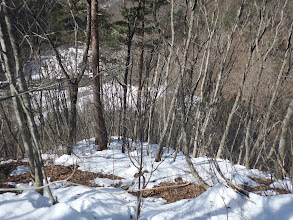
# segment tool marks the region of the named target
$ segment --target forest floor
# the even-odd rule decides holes
[[[0,219],[58,219],[62,220],[83,219],[134,219],[136,206],[139,175],[140,155],[140,146],[144,146],[141,182],[144,188],[140,219],[252,219],[293,219],[293,202],[292,183],[288,180],[276,180],[272,174],[253,169],[249,170],[240,165],[235,165],[226,160],[220,159],[216,161],[225,177],[245,191],[246,196],[234,189],[228,187],[224,180],[218,173],[213,160],[203,157],[192,159],[194,166],[201,176],[211,187],[207,190],[198,185],[189,170],[183,154],[178,154],[176,160],[173,161],[174,152],[164,153],[162,161],[158,163],[154,162],[154,157],[157,145],[151,145],[149,157],[146,152],[146,143],[137,143],[137,151],[132,151],[127,154],[121,154],[121,142],[114,136],[108,150],[97,152],[92,140],[85,140],[77,144],[72,155],[57,156],[56,154],[48,153],[42,155],[46,165],[45,167],[53,194],[60,202],[52,207],[46,191],[43,197],[32,190],[1,192],[0,197]],[[32,187],[28,165],[25,159],[21,161],[0,161],[0,188],[21,188]]]

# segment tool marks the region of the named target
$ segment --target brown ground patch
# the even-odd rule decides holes
[[[288,190],[278,188],[274,188],[269,186],[264,185],[254,186],[255,187],[244,185],[242,185],[239,187],[249,192],[252,192],[259,195],[262,195],[271,196],[269,195],[270,194],[266,195],[265,191],[271,190],[276,192],[278,194],[287,194],[291,192],[286,191]]]
[[[27,164],[28,163],[20,162],[12,162],[10,163],[0,164],[0,188],[15,188],[12,186],[4,183],[7,182],[25,183],[29,183],[31,181],[30,174],[28,173],[18,176],[10,176],[10,173],[14,170],[15,170],[17,166],[23,165],[26,166]],[[0,191],[0,195],[1,194],[8,192],[12,192],[12,191]]]
[[[96,178],[105,178],[117,180],[122,180],[123,178],[115,175],[109,174],[103,174],[84,171],[76,170],[74,171],[74,167],[72,166],[50,165],[52,166],[44,166],[48,177],[50,177],[50,181],[64,180],[73,175],[68,181],[88,186],[95,187],[99,187],[99,185],[93,183],[90,181]],[[24,183],[28,183],[32,181],[31,176],[29,172],[21,175],[11,176],[10,175],[11,172],[16,169],[17,166],[21,165],[28,166],[28,163],[18,162],[12,162],[12,163],[0,165],[0,188],[13,188],[13,186],[5,184],[7,182]],[[120,187],[121,183],[115,185],[115,187]],[[5,193],[6,191],[0,193]],[[75,173],[72,175],[73,172]]]
[[[166,200],[166,204],[175,202],[183,199],[187,199],[194,198],[200,195],[204,192],[205,192],[205,189],[196,184],[192,183],[189,184],[184,186],[176,186],[185,184],[185,182],[175,182],[177,183],[171,182],[163,182],[153,188],[154,189],[149,190],[143,192],[143,197],[149,197],[162,198]],[[137,195],[135,191],[130,194]]]
[[[278,194],[286,194],[291,193],[284,189],[276,188],[269,186],[275,181],[273,180],[268,178],[264,179],[252,177],[248,177],[260,185],[258,186],[253,186],[255,187],[244,185],[242,185],[239,187],[249,192],[251,192],[255,193],[259,195],[265,195],[265,191],[270,191],[268,190],[274,191]]]
[[[261,185],[269,185],[273,183],[274,181],[273,180],[268,178],[264,179],[252,177],[248,177],[257,183]]]
[[[47,175],[51,177],[51,181],[55,181],[62,180],[66,179],[74,173],[73,175],[68,181],[84,185],[89,186],[99,187],[99,185],[93,183],[90,181],[96,178],[107,178],[113,180],[120,180],[124,178],[114,175],[110,174],[106,174],[96,173],[84,171],[76,170],[74,172],[74,166],[69,166],[53,165],[51,166],[47,166],[45,167]]]

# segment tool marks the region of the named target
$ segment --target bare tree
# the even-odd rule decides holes
[[[43,185],[43,178],[45,178],[45,182],[48,183],[41,156],[41,149],[37,129],[31,104],[27,86],[24,77],[22,63],[20,59],[20,53],[19,46],[16,41],[12,26],[11,20],[9,17],[8,6],[4,0],[0,7],[0,11],[3,11],[3,15],[5,22],[1,18],[0,27],[0,34],[1,56],[0,56],[6,76],[9,81],[10,91],[13,96],[13,105],[15,114],[22,137],[26,152],[27,152],[29,162],[32,172],[32,176],[36,186],[38,187]],[[47,188],[50,198],[54,205],[56,202],[51,193],[51,192],[48,186]],[[43,194],[43,188],[35,190],[42,194]],[[4,29],[8,33],[4,35]],[[11,51],[8,50],[9,47]]]
[[[85,72],[87,65],[88,59],[88,55],[90,40],[90,24],[91,26],[90,17],[90,6],[87,10],[88,12],[87,17],[86,34],[85,38],[86,40],[86,44],[83,51],[83,57],[81,63],[79,63],[79,69],[77,69],[77,63],[76,66],[75,72],[71,74],[66,68],[61,55],[58,49],[51,38],[49,34],[48,34],[36,15],[31,9],[28,4],[27,0],[23,0],[24,5],[25,4],[27,11],[33,18],[40,29],[44,36],[48,41],[54,53],[59,66],[63,75],[66,79],[68,84],[69,95],[70,101],[70,107],[68,121],[69,126],[68,133],[68,143],[66,143],[67,149],[67,154],[71,154],[74,145],[76,141],[76,132],[77,110],[76,105],[77,103],[78,87],[81,80]],[[75,33],[75,42],[77,42],[77,33],[78,29],[76,26]]]
[[[127,24],[127,30],[126,34],[127,34],[126,38],[127,52],[125,62],[125,68],[123,81],[122,88],[123,86],[123,91],[122,112],[122,137],[123,141],[122,148],[122,152],[126,152],[125,151],[127,144],[127,131],[128,129],[126,124],[127,102],[128,85],[129,77],[129,70],[132,65],[130,61],[131,61],[131,53],[133,45],[133,40],[138,24],[138,18],[141,8],[141,1],[137,7],[134,7],[134,11],[132,10],[133,8],[128,8],[126,3],[124,0],[124,4],[123,9],[125,12],[125,17]]]

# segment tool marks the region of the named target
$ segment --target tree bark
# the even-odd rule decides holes
[[[9,39],[5,39],[2,32],[3,29],[0,27],[0,35],[1,46],[4,51],[3,55],[5,62],[4,66],[6,66],[7,74],[6,72],[7,77],[10,81],[10,89],[12,94],[15,95],[14,100],[14,107],[19,126],[21,127],[25,141],[27,146],[27,153],[33,155],[29,155],[30,164],[33,171],[34,176],[34,181],[37,187],[43,185],[43,180],[44,178],[46,185],[48,182],[46,174],[41,156],[41,148],[37,128],[34,117],[33,110],[30,99],[27,86],[25,80],[23,72],[22,62],[20,59],[20,55],[19,46],[16,41],[14,32],[13,34],[11,21],[8,15],[6,2],[4,0],[4,5],[3,9],[5,20],[6,27],[8,34]],[[52,194],[48,185],[46,188],[51,201],[53,205],[57,203]],[[10,44],[12,50],[11,54],[8,61],[8,53],[5,43]],[[43,188],[35,190],[43,195]],[[11,70],[12,66],[15,67],[14,71]],[[20,97],[19,93],[23,93]],[[0,22],[0,26],[3,25]],[[15,73],[13,77],[13,72]]]
[[[141,8],[141,2],[139,2],[139,4],[136,10],[136,14],[134,18],[130,15],[128,14],[126,15],[127,19],[127,47],[127,51],[125,67],[124,78],[122,88],[123,86],[123,93],[122,114],[122,142],[123,140],[122,147],[122,153],[124,153],[128,143],[127,138],[126,114],[127,112],[127,101],[128,81],[128,74],[129,72],[131,55],[132,43],[133,38],[136,31],[138,18]],[[124,1],[124,6],[126,9],[126,5]],[[133,19],[135,20],[130,20]]]
[[[15,115],[21,134],[24,145],[32,173],[32,177],[36,186],[42,186],[42,181],[43,179],[42,172],[40,172],[41,167],[38,166],[42,165],[36,161],[36,157],[34,147],[31,138],[30,132],[26,123],[26,119],[22,104],[21,103],[21,98],[18,94],[17,87],[17,82],[20,82],[22,80],[20,72],[22,70],[19,61],[17,57],[18,56],[14,39],[11,35],[12,33],[11,28],[12,26],[8,15],[6,2],[4,0],[3,5],[3,15],[5,22],[0,23],[0,34],[1,56],[3,60],[3,66],[8,80],[10,85],[9,86],[11,94],[15,97],[12,98],[13,102],[13,106]],[[9,34],[5,36],[3,31],[2,24],[8,33]],[[39,190],[35,190],[42,194],[43,194],[43,189]],[[8,52],[8,45],[10,45],[12,50]],[[14,65],[16,71],[12,71]],[[12,73],[15,72],[16,74]]]
[[[105,123],[101,98],[101,91],[102,87],[101,82],[101,76],[99,66],[99,31],[98,4],[98,0],[91,0],[91,30],[92,52],[92,60],[93,82],[94,109],[95,129],[95,144],[99,146],[99,150],[103,150],[107,149],[108,140],[108,136]]]
[[[69,119],[69,132],[68,136],[69,136],[66,150],[68,151],[66,152],[69,156],[72,152],[74,144],[75,146],[76,140],[76,133],[77,115],[77,107],[76,109],[78,90],[78,84],[76,83],[71,83],[71,80],[69,83],[69,94],[70,100]]]
[[[130,31],[130,27],[128,27],[128,31],[127,48],[127,54],[125,68],[123,86],[123,93],[122,118],[122,142],[123,140],[122,147],[122,153],[124,153],[127,145],[127,129],[126,122],[127,104],[127,100],[128,82],[128,76],[130,63],[131,53],[132,41],[132,37]]]
[[[282,128],[280,138],[278,152],[279,150],[280,157],[282,161],[283,162],[284,162],[285,156],[286,145],[285,147],[286,142],[287,132],[289,128],[290,121],[292,120],[293,112],[293,97],[288,107],[287,112],[284,119],[282,124]]]

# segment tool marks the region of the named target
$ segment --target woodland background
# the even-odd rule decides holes
[[[101,150],[106,148],[111,136],[119,136],[123,141],[122,152],[131,149],[127,138],[158,144],[156,161],[160,161],[163,153],[163,147],[173,148],[193,157],[204,156],[227,159],[234,163],[275,173],[280,178],[287,176],[292,178],[293,133],[293,97],[292,56],[293,0],[253,0],[193,1],[170,0],[123,0],[99,1],[98,14],[89,13],[95,1],[63,0],[12,0],[1,2],[0,23],[1,27],[0,70],[0,157],[4,159],[13,158],[22,158],[31,151],[32,158],[31,169],[40,162],[37,151],[53,151],[70,154],[74,145],[77,141],[94,137]],[[97,30],[98,36],[92,34]]]

